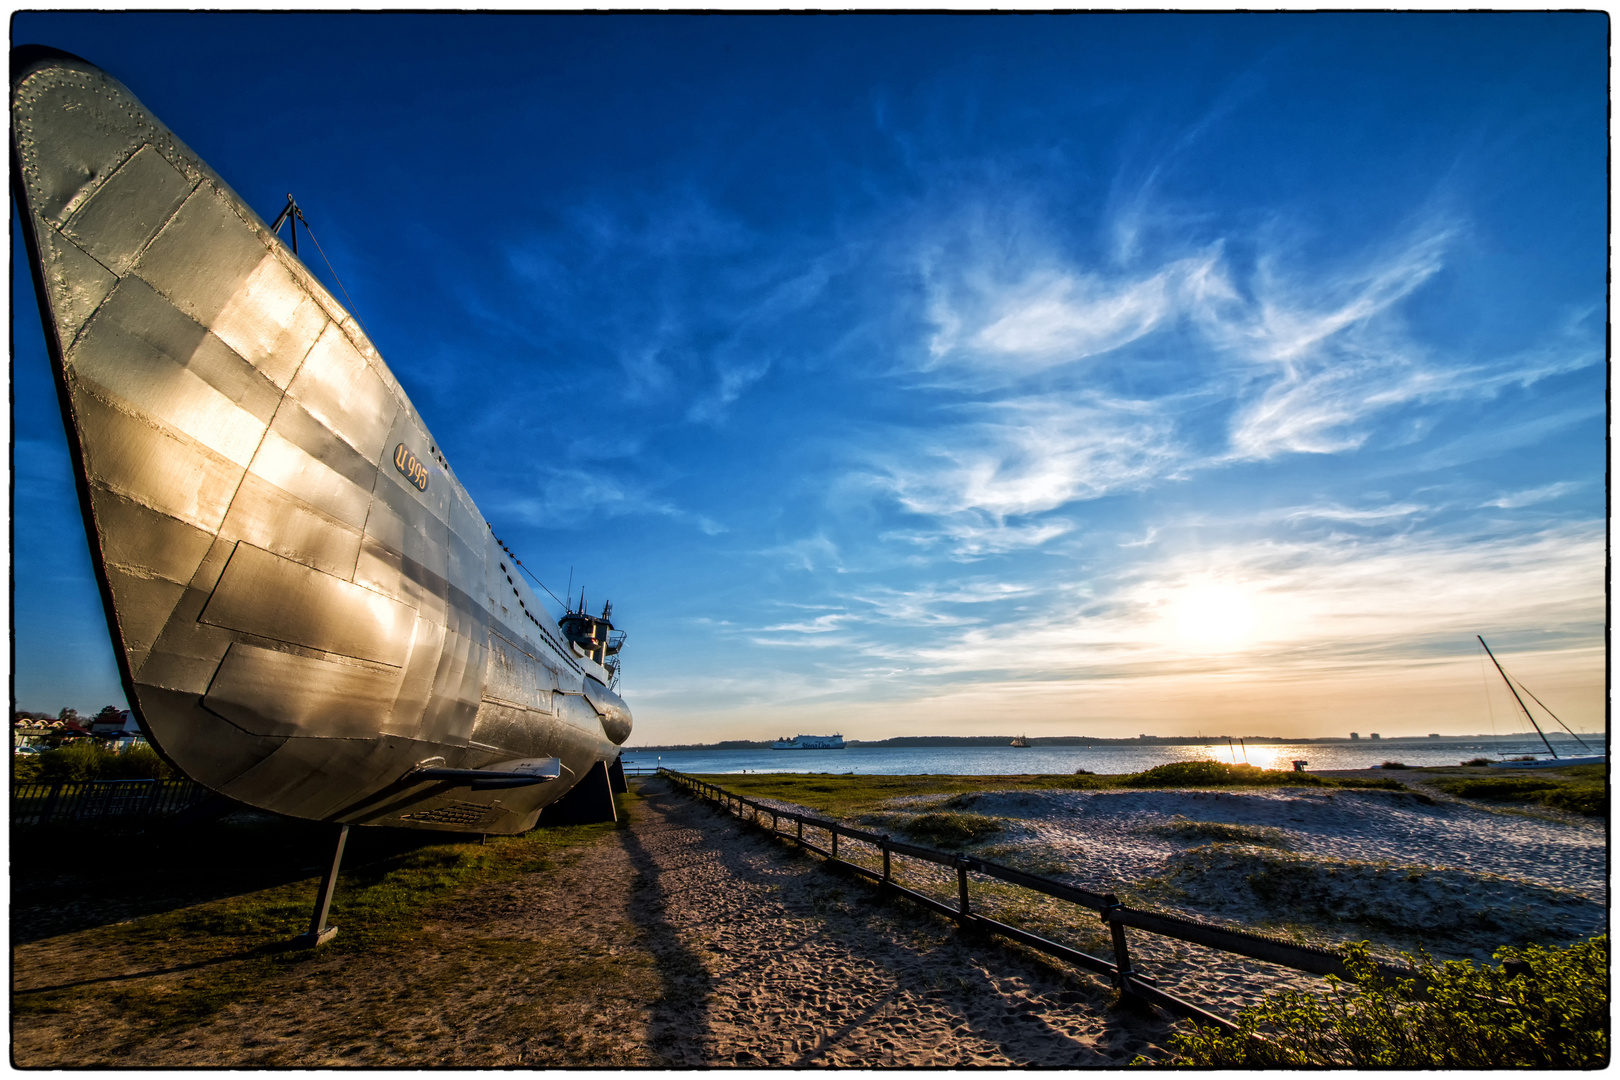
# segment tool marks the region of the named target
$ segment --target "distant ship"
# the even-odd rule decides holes
[[[1031,745],[1023,734],[1013,739],[1010,745],[1011,747],[1026,748]]]
[[[827,735],[801,735],[790,738],[784,737],[773,743],[773,749],[785,750],[792,749],[844,749],[845,744],[841,734]]]

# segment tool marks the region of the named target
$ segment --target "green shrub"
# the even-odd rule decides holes
[[[1306,773],[1286,771],[1270,771],[1246,764],[1230,764],[1206,760],[1192,760],[1165,764],[1122,777],[1120,782],[1125,786],[1147,788],[1152,787],[1262,785],[1321,786],[1327,783],[1325,779]]]
[[[1345,946],[1346,966],[1359,986],[1329,975],[1327,992],[1275,991],[1237,1016],[1238,1032],[1230,1036],[1208,1026],[1171,1036],[1172,1064],[1229,1068],[1301,1067],[1406,1068],[1601,1068],[1607,1064],[1607,938],[1601,936],[1563,948],[1503,948],[1495,954],[1505,964],[1476,968],[1471,961],[1449,961],[1438,967],[1428,957],[1410,958],[1428,989],[1420,994],[1417,980],[1383,981],[1364,942]]]
[[[77,739],[60,748],[32,756],[37,763],[30,778],[47,783],[126,779],[168,779],[174,776],[173,771],[150,746],[137,746],[121,754],[89,739]],[[22,779],[14,765],[14,778]]]
[[[1492,763],[1490,759],[1482,757],[1476,757],[1460,763],[1463,767],[1488,767]]]
[[[932,812],[919,815],[901,825],[902,830],[919,841],[953,847],[965,845],[999,833],[1003,830],[1003,823],[993,818],[978,814],[954,812]]]
[[[1381,764],[1380,768],[1387,769],[1408,769],[1412,767],[1400,761],[1386,761]]]
[[[1422,802],[1431,803],[1431,799],[1416,792],[1412,792],[1404,783],[1391,778],[1377,778],[1348,777],[1344,778],[1334,778],[1331,782],[1335,787],[1384,790],[1402,792],[1413,797]]]
[[[149,745],[137,745],[122,753],[109,754],[110,761],[104,758],[101,779],[172,779],[178,774]]]
[[[1564,786],[1551,791],[1546,792],[1540,796],[1540,801],[1546,805],[1559,809],[1591,817],[1605,816],[1608,812],[1609,802],[1606,792],[1600,787],[1586,787]]]
[[[1441,779],[1437,784],[1443,791],[1462,797],[1498,801],[1524,801],[1524,795],[1555,789],[1560,786],[1557,782],[1539,777],[1514,776],[1510,777],[1470,777],[1454,779]]]
[[[20,755],[14,753],[12,769],[13,783],[18,784],[24,784],[37,782],[40,776],[41,768],[38,755],[34,754]]]

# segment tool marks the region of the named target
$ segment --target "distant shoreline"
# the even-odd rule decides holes
[[[1232,740],[1254,745],[1297,744],[1335,744],[1365,746],[1392,744],[1423,744],[1463,741],[1536,739],[1535,732],[1519,733],[1429,736],[1414,735],[1352,740],[1346,737],[1310,737],[1296,738],[1261,736],[1143,736],[1128,738],[1112,738],[1075,736],[1031,737],[1026,740],[1030,747],[1074,747],[1166,745],[1204,745]],[[931,748],[1008,746],[1014,736],[909,736],[878,740],[845,740],[846,748]],[[627,752],[657,752],[773,749],[773,740],[725,740],[714,743],[641,746],[625,746]]]

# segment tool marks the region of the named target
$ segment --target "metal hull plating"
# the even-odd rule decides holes
[[[521,832],[599,762],[612,762],[630,731],[631,715],[598,664],[578,657],[517,573],[393,375],[351,317],[241,199],[116,81],[85,61],[40,49],[13,55],[13,183],[53,358],[93,554],[130,703],[152,743],[186,775],[245,804],[308,819],[496,833]],[[499,769],[504,762],[558,757],[560,781],[488,791],[409,777],[423,761],[454,769]]]

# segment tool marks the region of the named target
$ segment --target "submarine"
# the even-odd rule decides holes
[[[95,571],[128,703],[150,744],[181,773],[233,801],[292,817],[333,823],[511,835],[532,828],[549,807],[583,821],[610,818],[633,716],[618,690],[618,653],[625,636],[611,624],[611,605],[552,618],[465,489],[418,411],[358,322],[298,259],[296,203],[288,243],[268,224],[119,82],[84,59],[37,45],[12,50],[12,186],[54,373]]]

